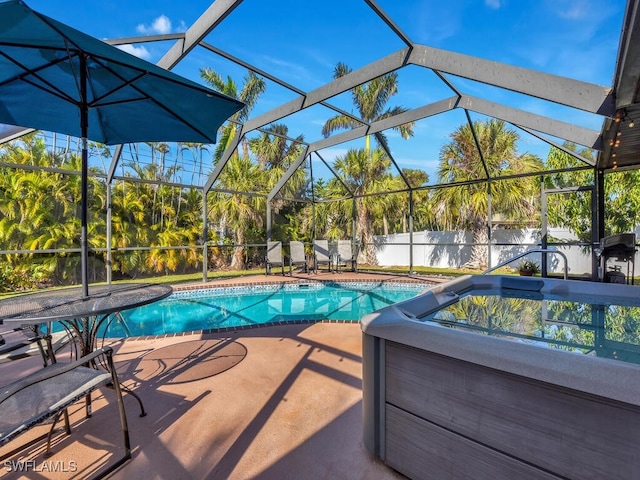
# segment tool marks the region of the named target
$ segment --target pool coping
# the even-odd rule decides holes
[[[208,283],[203,283],[184,285],[176,285],[171,287],[176,291],[181,291],[222,288],[236,287],[263,286],[267,285],[288,284],[329,283],[412,283],[430,285],[435,285],[441,282],[431,278],[427,279],[411,278],[412,277],[403,278],[377,279],[357,279],[351,278],[339,279],[333,278],[329,279],[297,278],[284,277],[275,281],[250,281],[224,284]]]

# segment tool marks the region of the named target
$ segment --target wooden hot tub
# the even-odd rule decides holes
[[[467,276],[435,287],[422,295],[378,311],[362,318],[364,438],[367,448],[393,468],[413,479],[599,479],[640,479],[640,366],[635,363],[640,357],[640,287],[565,280],[494,276]]]

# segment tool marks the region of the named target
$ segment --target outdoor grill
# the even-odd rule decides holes
[[[601,239],[600,244],[600,256],[601,280],[610,283],[634,283],[635,260],[636,248],[636,237],[635,233],[624,233],[607,236]],[[607,262],[610,260],[621,263],[626,263],[627,269],[626,276],[622,271],[621,265],[614,265],[607,270]]]

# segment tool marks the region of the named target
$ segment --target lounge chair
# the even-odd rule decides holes
[[[336,266],[336,270],[340,273],[340,267],[343,266],[346,268],[346,265],[350,263],[353,272],[357,272],[357,248],[355,254],[352,248],[352,242],[349,240],[338,240],[337,247]]]
[[[317,275],[319,265],[324,263],[328,265],[328,270],[332,272],[332,263],[333,261],[331,252],[329,246],[328,240],[314,240],[313,243],[314,267],[314,271]]]
[[[283,276],[285,274],[284,267],[284,261],[282,251],[282,242],[278,241],[267,241],[267,254],[265,259],[266,269],[266,275],[269,275],[273,266],[281,267]]]
[[[291,241],[289,245],[290,249],[289,263],[290,271],[290,275],[292,275],[293,266],[299,265],[303,265],[305,273],[308,273],[308,263],[304,247],[304,243],[300,241]]]

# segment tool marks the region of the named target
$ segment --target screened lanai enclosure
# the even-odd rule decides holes
[[[517,14],[521,6],[476,1],[473,6],[379,0],[318,1],[202,0],[184,6],[175,28],[134,27],[124,3],[113,19],[114,31],[144,33],[139,36],[107,36],[80,14],[65,18],[54,2],[28,2],[33,9],[244,103],[245,107],[221,125],[215,144],[158,142],[111,145],[89,142],[89,206],[88,210],[89,278],[90,282],[201,271],[204,278],[215,269],[263,268],[267,241],[283,241],[302,240],[309,250],[314,239],[350,240],[357,249],[359,267],[392,266],[411,272],[421,266],[489,270],[530,249],[562,252],[533,256],[541,265],[543,275],[562,272],[565,256],[569,275],[599,280],[634,265],[640,216],[639,131],[640,23],[637,0],[618,0],[576,16],[565,3],[542,2]],[[35,283],[66,284],[80,282],[79,210],[81,140],[62,134],[0,124],[0,285],[29,288]],[[508,20],[520,25],[521,38],[503,38],[499,15],[493,24],[464,28],[474,20],[474,10],[509,8],[516,13]],[[630,253],[619,266],[603,263],[603,240],[621,239]],[[496,42],[510,42],[508,62],[495,53]],[[582,35],[570,34],[568,21],[577,22]],[[595,46],[591,55],[583,51],[587,36]],[[0,73],[0,111],[5,101]],[[156,19],[170,20],[158,9]]]

